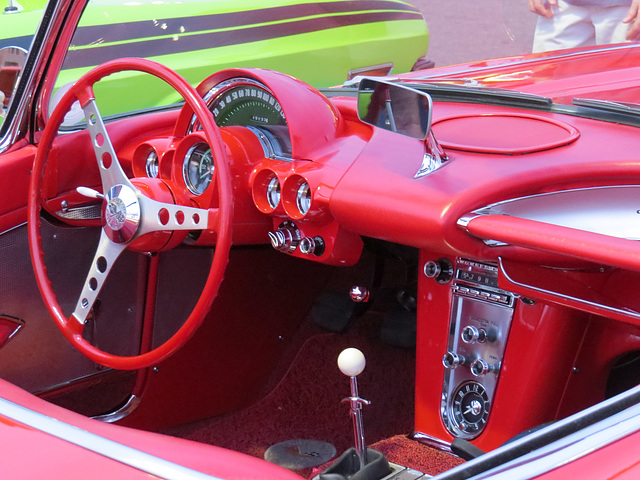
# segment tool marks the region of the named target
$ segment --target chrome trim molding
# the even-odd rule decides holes
[[[420,443],[446,453],[453,454],[451,448],[451,444],[445,441],[420,432],[414,431],[410,438]]]
[[[531,292],[538,293],[552,298],[558,303],[591,313],[602,315],[613,315],[617,318],[628,321],[629,318],[636,320],[640,320],[640,313],[634,311],[629,309],[624,309],[597,303],[566,294],[555,292],[531,285],[522,283],[515,280],[509,275],[504,266],[502,257],[498,257],[500,273],[501,277],[509,283],[512,287],[517,287],[525,289]]]
[[[67,208],[56,212],[56,215],[62,218],[70,220],[97,220],[101,219],[102,211],[102,202],[97,204],[85,205],[83,206]]]
[[[139,406],[141,402],[141,398],[133,394],[132,394],[124,405],[118,409],[110,413],[105,414],[91,417],[96,420],[106,423],[113,423],[118,421],[126,417],[130,414]]]
[[[458,225],[464,228],[473,215],[506,215],[621,238],[636,240],[640,238],[640,185],[615,185],[564,190],[515,198],[491,204],[476,210],[458,220]]]
[[[218,477],[214,477],[180,465],[100,436],[30,409],[0,397],[0,414],[10,419],[42,432],[49,434],[57,438],[141,471],[168,480],[223,480]]]

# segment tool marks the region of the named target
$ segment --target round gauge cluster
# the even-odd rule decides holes
[[[205,95],[205,100],[214,116],[217,125],[221,127],[238,125],[245,126],[286,125],[285,115],[279,102],[269,90],[261,83],[248,78],[234,78],[221,83]]]
[[[211,183],[213,178],[215,166],[211,149],[207,143],[199,142],[191,146],[188,150],[184,158],[182,172],[185,183],[190,192],[196,195],[201,195]]]
[[[280,178],[276,172],[266,168],[258,173],[253,183],[253,189],[252,191],[254,202],[259,209],[265,213],[281,212],[293,219],[302,219],[311,211],[313,203],[313,198],[312,189],[308,181],[303,177],[297,174],[289,175],[282,183]]]
[[[309,212],[311,205],[311,190],[309,185],[306,181],[302,181],[299,186],[296,193],[296,205],[299,212],[304,216]]]
[[[151,150],[148,154],[146,159],[145,166],[145,170],[148,177],[153,178],[157,178],[159,174],[159,158],[157,153],[155,150]]]
[[[281,198],[281,189],[279,179],[274,173],[269,180],[267,186],[266,195],[267,201],[269,208],[273,209],[277,208],[280,202]]]
[[[284,112],[280,103],[272,92],[263,84],[253,79],[242,77],[237,77],[220,82],[203,97],[213,115],[216,123],[219,127],[238,126],[248,127],[258,138],[265,152],[265,157],[287,160],[291,158],[291,144],[289,131]],[[195,116],[191,119],[190,133],[201,128]]]

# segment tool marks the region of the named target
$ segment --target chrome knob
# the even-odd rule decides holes
[[[268,235],[273,248],[278,251],[285,253],[293,253],[300,242],[300,233],[293,223],[289,222],[284,222],[273,232],[269,232]]]
[[[461,365],[468,363],[465,357],[458,354],[454,352],[449,351],[444,354],[442,361],[443,366],[448,369],[454,369]]]
[[[435,261],[430,260],[424,264],[423,271],[426,277],[434,279],[438,284],[446,284],[452,280],[454,273],[454,268],[452,262],[448,259],[443,257]]]
[[[366,287],[358,286],[353,286],[350,290],[350,297],[353,302],[358,303],[367,303],[370,298],[370,291]]]
[[[310,255],[313,254],[317,256],[321,256],[325,250],[325,246],[324,241],[321,237],[318,236],[314,237],[305,237],[301,239],[299,246],[300,252],[306,255]]]
[[[478,329],[477,327],[469,325],[464,328],[461,333],[461,337],[464,342],[469,344],[478,343],[483,343],[486,341],[487,337],[486,331],[483,329]]]
[[[441,268],[439,264],[437,262],[433,261],[427,261],[424,266],[424,271],[425,275],[429,278],[436,278],[441,272]]]
[[[471,374],[477,377],[486,375],[488,373],[496,371],[498,368],[498,366],[489,364],[483,359],[477,359],[471,363],[470,368]]]

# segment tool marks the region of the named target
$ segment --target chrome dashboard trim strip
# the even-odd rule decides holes
[[[633,311],[600,304],[565,294],[561,294],[538,287],[516,281],[507,273],[504,267],[502,258],[498,257],[500,274],[509,284],[510,288],[517,287],[525,289],[529,291],[538,293],[546,297],[554,299],[557,303],[574,308],[599,315],[612,315],[621,320],[626,321],[630,318],[636,320],[640,320],[640,313]]]
[[[489,215],[507,215],[595,233],[634,240],[640,239],[640,228],[638,224],[640,217],[640,185],[611,185],[562,190],[514,198],[491,204],[473,211],[472,214]]]
[[[162,479],[173,480],[222,480],[222,479],[188,468],[153,455],[111,440],[48,416],[0,397],[0,415],[57,438],[118,462]]]

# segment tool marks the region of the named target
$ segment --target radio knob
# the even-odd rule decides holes
[[[483,343],[486,341],[487,337],[486,331],[483,329],[479,329],[474,326],[468,325],[462,330],[461,335],[462,341],[469,344],[478,343]]]
[[[468,363],[466,358],[454,352],[449,351],[444,354],[442,361],[443,366],[448,369],[454,369],[461,365]]]
[[[477,359],[470,364],[470,370],[473,375],[477,377],[483,376],[491,372],[495,372],[498,368],[498,366],[489,364],[483,359]]]
[[[430,260],[426,262],[423,268],[424,273],[428,278],[432,278],[438,283],[445,284],[451,281],[453,277],[454,271],[453,263],[448,258],[442,258],[435,261]]]
[[[425,275],[429,278],[436,278],[441,272],[441,267],[434,261],[429,260],[431,261],[426,262],[426,263],[424,267],[424,271]]]

